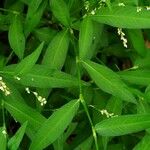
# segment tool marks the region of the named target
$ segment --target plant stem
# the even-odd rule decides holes
[[[79,87],[79,91],[80,95],[79,93],[79,98],[82,104],[88,118],[92,129],[92,132],[95,143],[96,150],[99,150],[98,146],[97,137],[97,136],[93,123],[89,113],[88,108],[85,101],[83,97],[82,91],[81,76],[80,69],[79,58],[78,57],[76,58],[77,66],[78,77]]]

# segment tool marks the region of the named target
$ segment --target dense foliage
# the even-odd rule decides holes
[[[0,112],[0,150],[42,150],[44,149],[53,150],[149,150],[150,138],[150,34],[150,1],[140,0],[37,0],[2,0],[0,6]]]

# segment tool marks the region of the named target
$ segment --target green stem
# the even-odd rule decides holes
[[[21,13],[13,10],[12,10],[1,8],[0,7],[0,11],[2,11],[12,13],[18,15]]]
[[[79,59],[77,56],[76,60],[77,64],[78,77],[79,87],[80,92],[79,90],[80,95],[79,93],[79,98],[82,104],[88,118],[92,129],[92,132],[95,143],[96,150],[99,150],[98,146],[97,137],[97,136],[93,123],[89,113],[88,108],[85,101],[83,97],[82,90],[81,77],[80,68]]]
[[[6,128],[6,125],[5,114],[4,101],[2,98],[2,104],[1,102],[2,110],[2,115],[3,123],[3,127]]]

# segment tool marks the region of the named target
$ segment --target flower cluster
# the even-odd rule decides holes
[[[0,78],[0,90],[3,91],[6,96],[10,94],[10,89],[7,87],[5,82],[3,80],[1,76]]]
[[[47,103],[46,98],[44,98],[41,96],[37,94],[39,93],[31,91],[28,87],[26,88],[25,89],[28,94],[33,93],[34,95],[41,104],[41,106],[45,105]]]
[[[100,109],[100,113],[103,115],[106,115],[107,118],[117,117],[119,115],[114,115],[114,113],[110,113],[105,109],[101,110]]]
[[[127,47],[127,39],[125,38],[125,34],[122,30],[122,28],[118,28],[118,35],[122,36],[121,37],[122,42],[123,40],[123,45],[126,49]]]
[[[105,114],[107,118],[109,118],[115,115],[113,114],[115,113],[108,113],[108,111],[104,109],[99,111],[102,113],[100,114],[104,115]]]

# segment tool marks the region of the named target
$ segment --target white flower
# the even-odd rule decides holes
[[[127,44],[127,39],[125,38],[125,34],[122,30],[122,28],[118,28],[118,32],[117,30],[118,34],[118,35],[122,36],[119,38],[123,41],[123,45],[126,49],[128,47]]]
[[[14,78],[19,81],[21,80],[21,78],[17,76],[14,77]]]
[[[149,10],[150,10],[150,6],[147,6],[146,9]]]
[[[102,115],[106,115],[107,118],[113,117],[114,115],[114,113],[107,113],[109,112],[105,109],[101,110],[100,111]]]
[[[10,90],[6,85],[6,84],[3,80],[1,76],[0,78],[0,91],[1,89],[2,93],[3,91],[6,96],[10,95]]]
[[[124,8],[125,4],[123,3],[118,3],[118,6],[123,6]]]
[[[7,129],[3,128],[2,133],[5,137],[6,139],[7,134],[6,130]]]
[[[30,90],[27,86],[25,89],[28,94],[30,94]]]
[[[137,12],[140,12],[142,9],[142,7],[137,7]]]

